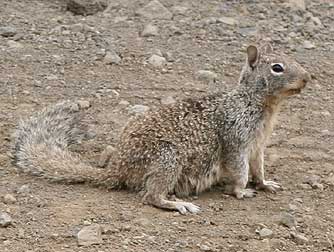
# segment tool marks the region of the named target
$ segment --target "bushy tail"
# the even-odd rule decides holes
[[[99,176],[99,169],[91,167],[80,160],[79,155],[69,151],[68,148],[71,144],[79,142],[87,136],[87,128],[82,121],[82,112],[80,107],[77,103],[66,101],[48,107],[37,113],[28,119],[20,122],[14,134],[14,143],[12,156],[15,164],[22,171],[33,175],[43,177],[56,182],[69,183],[78,183],[91,182],[95,184]]]

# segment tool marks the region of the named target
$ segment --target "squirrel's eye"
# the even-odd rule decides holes
[[[276,64],[272,64],[271,69],[272,67],[272,71],[276,73],[280,73],[284,72],[284,70],[283,65],[279,63],[274,63]]]

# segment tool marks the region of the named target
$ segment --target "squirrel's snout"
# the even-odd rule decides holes
[[[311,80],[311,77],[309,73],[305,72],[304,77],[303,75],[303,79],[302,79],[305,84]]]
[[[303,83],[303,87],[305,87],[307,83],[311,80],[311,77],[309,73],[305,71],[301,77],[301,82]]]

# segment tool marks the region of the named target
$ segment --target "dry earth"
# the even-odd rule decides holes
[[[150,0],[113,0],[105,10],[87,16],[75,15],[66,9],[65,0],[0,0],[0,225],[4,226],[6,212],[11,218],[7,227],[0,227],[0,251],[178,251],[334,251],[334,86],[334,3],[330,0],[309,0],[302,6],[303,0],[287,1],[252,1],[160,0],[166,8],[149,13],[153,19],[148,18],[140,11]],[[291,98],[285,103],[266,155],[267,176],[282,183],[284,190],[274,195],[261,192],[256,198],[240,201],[222,194],[218,187],[191,200],[202,207],[202,213],[184,216],[142,205],[138,196],[125,191],[111,192],[86,185],[72,186],[56,184],[17,173],[8,156],[12,132],[18,120],[47,105],[65,99],[90,101],[92,105],[87,120],[96,134],[95,138],[76,148],[86,160],[96,165],[100,154],[107,145],[114,145],[120,130],[131,114],[169,102],[218,90],[233,88],[244,60],[245,47],[259,37],[270,39],[276,47],[296,57],[312,75],[312,81],[302,94]],[[84,227],[91,228],[96,224],[103,229],[98,245],[78,246],[76,234]],[[197,73],[201,70],[209,70],[210,74]],[[146,27],[149,23],[156,27]]]

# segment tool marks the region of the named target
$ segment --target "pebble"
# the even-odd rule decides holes
[[[129,225],[122,225],[120,229],[122,231],[128,232],[131,231],[131,226]]]
[[[173,14],[178,15],[185,15],[188,10],[188,8],[183,6],[173,6],[171,9],[171,12],[172,10]]]
[[[30,193],[31,191],[30,186],[26,184],[24,185],[23,185],[19,188],[17,189],[17,193],[24,194]]]
[[[12,204],[16,203],[17,200],[16,199],[13,195],[9,194],[6,194],[5,196],[4,194],[3,201],[5,204]]]
[[[301,10],[305,11],[306,9],[305,1],[303,0],[289,0],[289,6],[293,9],[297,10]]]
[[[305,178],[305,183],[310,184],[312,186],[314,185],[312,184],[318,183],[319,183],[319,182],[321,178],[320,176],[314,174],[312,175],[311,175]]]
[[[149,64],[150,64],[155,67],[161,67],[166,63],[166,59],[164,57],[157,55],[156,56],[155,54],[151,56],[148,60]]]
[[[309,241],[305,236],[294,232],[291,232],[290,235],[293,240],[298,244],[300,245],[308,243]]]
[[[130,102],[129,102],[125,100],[122,100],[117,104],[122,107],[126,107],[130,105]]]
[[[249,36],[253,36],[257,34],[257,28],[255,27],[242,27],[244,28],[240,28],[239,31],[240,34],[245,37]]]
[[[156,36],[159,34],[158,31],[158,27],[152,24],[147,24],[144,28],[141,34],[141,36],[145,37]]]
[[[153,0],[143,7],[136,12],[137,15],[150,19],[165,19],[167,20],[172,19],[173,15],[166,7],[157,0]]]
[[[13,27],[7,26],[4,26],[0,27],[0,35],[4,37],[12,37],[16,35],[17,34],[17,30]]]
[[[322,25],[322,23],[319,17],[317,17],[311,16],[310,18],[310,22],[316,26],[321,27]]]
[[[171,96],[167,96],[162,98],[161,99],[161,104],[166,105],[173,104],[177,101]]]
[[[312,188],[315,189],[317,189],[323,191],[324,189],[324,188],[323,184],[319,183],[314,183],[313,185],[312,183]]]
[[[312,189],[312,186],[308,184],[304,183],[300,184],[299,184],[296,186],[300,189],[304,190],[308,190]]]
[[[8,42],[7,40],[7,45],[11,48],[16,49],[20,49],[24,47],[22,44],[13,40],[9,40]]]
[[[297,211],[298,210],[298,206],[294,204],[289,203],[288,205],[288,209],[293,212]]]
[[[86,109],[90,107],[91,107],[91,105],[90,101],[86,100],[80,100],[79,99],[78,104],[81,109]]]
[[[150,227],[152,226],[152,222],[148,219],[143,217],[141,218],[136,218],[134,221],[134,223],[140,226],[145,227]]]
[[[315,45],[309,41],[307,40],[306,39],[303,43],[303,46],[304,48],[309,50],[310,49],[314,49],[315,47]]]
[[[334,175],[332,175],[328,177],[325,181],[326,184],[330,186],[334,186]]]
[[[234,26],[238,24],[238,21],[236,19],[229,17],[221,17],[216,19],[217,23],[221,23],[229,25]]]
[[[102,11],[106,9],[109,3],[105,0],[93,0],[95,1],[87,0],[67,0],[67,4],[66,9],[76,15],[92,15],[100,11]]]
[[[147,106],[138,104],[139,105],[134,105],[129,108],[128,110],[130,114],[142,114],[150,110],[151,109]]]
[[[203,251],[212,251],[212,249],[208,246],[204,244],[200,245],[200,250]]]
[[[271,229],[265,228],[263,228],[258,232],[261,238],[271,238],[273,235],[273,231]]]
[[[170,52],[165,52],[163,53],[163,57],[165,57],[168,62],[174,62],[175,60],[172,53]]]
[[[6,227],[12,224],[12,219],[10,215],[4,212],[0,212],[0,227]]]
[[[100,225],[96,224],[92,225],[83,227],[78,233],[77,236],[78,245],[81,246],[89,246],[95,244],[101,244],[102,242],[102,229]]]
[[[297,224],[295,217],[291,214],[286,212],[282,212],[280,216],[279,223],[284,226],[291,228],[296,226]]]
[[[217,74],[211,71],[207,70],[201,70],[197,72],[197,79],[204,82],[209,83],[211,83],[215,81],[216,79],[217,81],[218,76]]]
[[[103,168],[107,166],[109,162],[111,157],[115,150],[115,148],[109,145],[110,146],[107,146],[101,154],[100,157],[98,164],[99,167]]]
[[[114,51],[108,51],[105,56],[103,61],[104,61],[105,64],[119,64],[121,61],[121,57]]]

